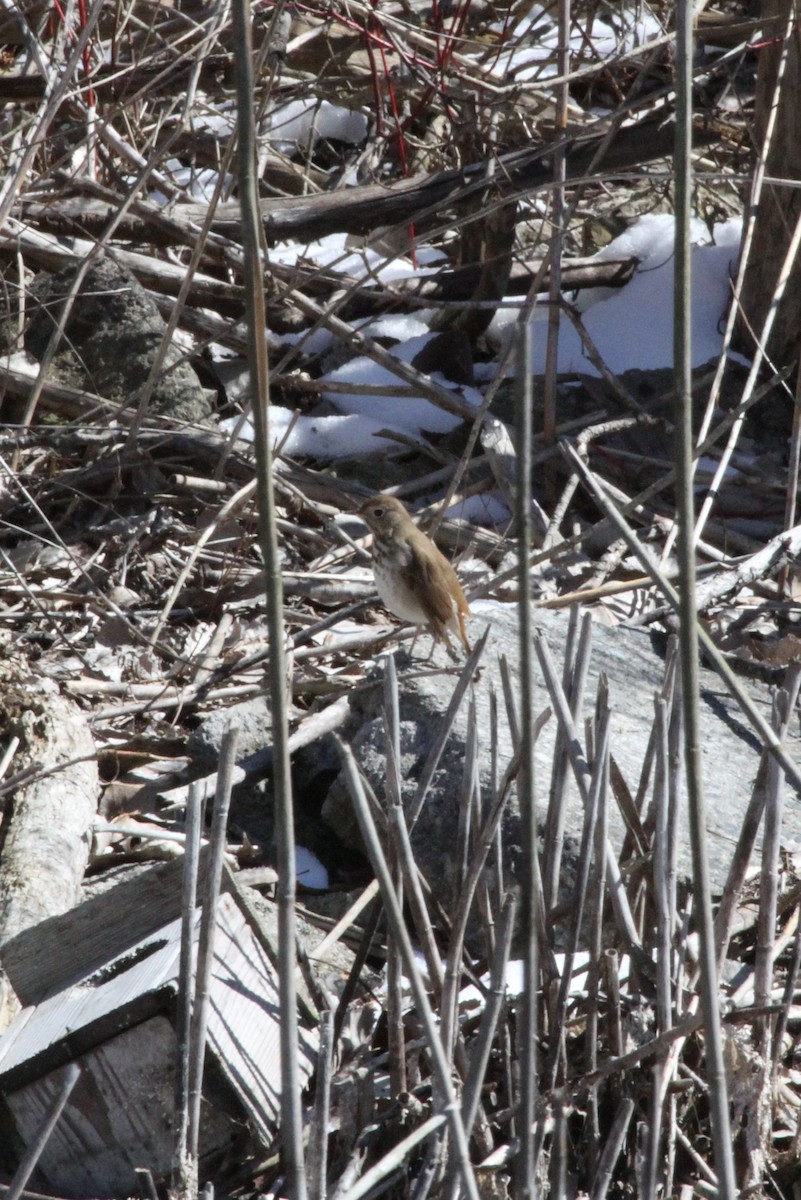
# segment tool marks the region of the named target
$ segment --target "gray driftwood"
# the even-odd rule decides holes
[[[67,911],[77,902],[90,848],[92,822],[97,810],[99,787],[94,742],[85,716],[75,703],[61,696],[54,685],[45,680],[32,687],[31,680],[5,679],[0,703],[5,742],[14,737],[21,739],[11,768],[14,775],[31,770],[7,799],[7,827],[0,858],[0,945],[46,918]],[[0,1030],[18,1005],[4,978],[0,980]]]

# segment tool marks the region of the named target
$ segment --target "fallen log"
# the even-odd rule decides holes
[[[86,716],[74,702],[61,696],[54,685],[45,679],[36,687],[28,677],[15,678],[12,669],[4,677],[0,720],[8,738],[20,741],[13,765],[18,785],[8,796],[0,868],[0,948],[20,932],[53,915],[67,911],[77,902],[90,848],[92,823],[96,813],[100,790],[94,744]],[[4,978],[0,973],[0,1031],[19,1007]]]
[[[382,226],[411,223],[419,228],[434,221],[442,223],[444,207],[458,208],[490,186],[510,201],[550,186],[553,178],[551,155],[560,145],[565,148],[567,182],[575,182],[596,175],[608,178],[673,152],[673,125],[659,120],[620,129],[604,151],[607,129],[603,134],[570,136],[560,141],[503,154],[493,161],[483,161],[429,175],[420,175],[386,184],[370,184],[300,197],[269,197],[260,201],[265,233],[270,241],[292,239],[311,240],[335,232],[363,234]],[[194,244],[209,206],[199,202],[174,205],[167,217],[161,208],[138,201],[117,228],[120,236],[164,244]],[[27,219],[41,228],[62,234],[82,232],[99,235],[121,200],[62,195],[48,204],[32,203],[22,206]],[[216,206],[211,232],[236,241],[239,237],[239,203],[227,201]]]

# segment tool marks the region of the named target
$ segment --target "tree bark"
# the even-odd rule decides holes
[[[744,279],[742,309],[735,336],[736,344],[747,353],[752,353],[770,308],[791,237],[801,211],[801,189],[778,182],[765,182],[758,207],[753,243]],[[801,181],[801,27],[797,12],[787,51],[787,60],[774,131],[767,161],[766,175],[773,180]],[[794,0],[763,0],[763,38],[770,39],[760,48],[755,111],[755,140],[758,147],[763,145],[784,43],[783,34]],[[767,344],[768,353],[777,369],[797,363],[801,336],[801,256],[796,256]]]

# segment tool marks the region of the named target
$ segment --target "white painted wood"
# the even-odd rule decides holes
[[[125,1195],[135,1187],[134,1166],[148,1166],[158,1177],[167,1175],[171,1164],[175,1047],[172,1017],[180,944],[180,917],[175,917],[104,964],[23,1012],[0,1041],[0,1086],[19,1133],[26,1141],[38,1125],[69,1061],[79,1061],[82,1073],[57,1129],[40,1160],[41,1177],[54,1192],[68,1191],[99,1196]],[[220,895],[211,988],[207,1059],[229,1084],[241,1113],[231,1116],[229,1095],[223,1103],[209,1071],[205,1075],[201,1157],[223,1149],[246,1118],[266,1147],[273,1141],[278,1123],[280,1088],[279,997],[275,969],[252,915],[232,891]],[[305,1083],[315,1064],[317,1034],[301,1029],[299,1049],[301,1076]],[[71,932],[76,960],[81,961],[83,922]],[[67,958],[71,939],[67,930],[60,957]],[[125,912],[112,904],[118,923],[125,924]],[[199,909],[195,920],[195,937],[199,928]]]
[[[214,973],[211,991],[211,1014],[209,1024],[209,1042],[226,1075],[239,1093],[260,1136],[268,1145],[275,1131],[280,1107],[280,1055],[279,996],[275,971],[262,946],[257,942],[231,895],[220,897],[220,920],[216,936]],[[301,1079],[305,1085],[315,1065],[317,1037],[300,1026],[298,1051]]]

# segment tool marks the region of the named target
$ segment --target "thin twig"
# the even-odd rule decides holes
[[[706,1059],[717,1182],[721,1200],[734,1200],[736,1193],[726,1075],[724,1068],[708,856],[706,846],[706,822],[700,757],[699,650],[696,632],[693,468],[691,314],[690,273],[691,255],[690,232],[692,193],[692,115],[693,7],[689,0],[679,0],[676,10],[676,139],[674,157],[675,173],[674,379],[675,397],[674,414],[679,536],[678,551],[680,581],[678,614],[687,793],[693,872],[694,900],[698,932]]]
[[[521,918],[524,974],[518,1040],[520,1063],[520,1124],[518,1132],[519,1147],[515,1169],[516,1193],[523,1200],[537,1196],[534,1127],[536,1117],[539,962],[538,957],[538,896],[540,884],[537,839],[537,814],[534,767],[535,723],[533,657],[532,651],[533,627],[531,604],[531,580],[528,564],[533,542],[530,497],[532,491],[531,446],[533,434],[533,383],[531,359],[531,330],[526,316],[516,327],[518,392],[517,397],[519,450],[517,461],[516,502],[518,585],[520,739],[519,743],[520,765],[518,796],[521,818],[521,875],[522,893]]]
[[[334,1015],[328,1010],[323,1010],[320,1019],[320,1038],[318,1050],[313,1123],[310,1131],[309,1146],[308,1184],[310,1200],[326,1200],[327,1189],[328,1139],[329,1134],[331,1087],[334,1043]]]
[[[388,1028],[389,1065],[390,1085],[395,1096],[405,1094],[407,1090],[405,1039],[403,1019],[403,981],[400,951],[390,929],[387,940],[387,962],[386,966],[387,996],[386,1008]],[[388,807],[395,812],[402,813],[402,782],[400,770],[401,755],[399,700],[394,655],[389,653],[385,658],[383,711],[386,754],[386,786]],[[399,907],[404,905],[403,872],[390,841],[388,851]]]
[[[547,644],[538,634],[534,639],[534,644],[549,695],[557,718],[564,728],[572,768],[584,804],[588,804],[591,773],[586,756],[552,660]],[[637,932],[621,877],[618,862],[608,838],[606,844],[606,869],[609,881],[611,899],[620,930],[626,941],[631,953],[639,958],[642,954],[641,940]]]
[[[480,1092],[489,1059],[496,1030],[506,998],[506,971],[516,918],[517,900],[511,893],[505,900],[501,913],[494,957],[491,965],[489,991],[478,1034],[471,1051],[469,1072],[464,1088],[462,1099],[462,1114],[466,1132],[470,1136],[480,1102]]]
[[[801,770],[780,742],[770,724],[765,720],[701,623],[696,620],[695,628],[697,637],[706,657],[738,703],[760,739],[776,757],[794,786],[801,789]],[[655,563],[649,551],[640,542],[595,477],[567,443],[561,443],[564,452],[579,471],[587,488],[624,536],[631,550],[635,554],[675,611],[679,608],[679,594]]]
[[[622,1148],[635,1105],[632,1099],[624,1098],[619,1104],[612,1124],[603,1147],[590,1194],[590,1200],[605,1200],[610,1185],[615,1164]]]
[[[608,788],[609,756],[609,732],[610,714],[607,691],[604,686],[604,698],[598,717],[599,726],[591,786],[585,811],[578,859],[579,871],[572,908],[571,926],[551,1033],[551,1046],[547,1075],[549,1087],[555,1087],[561,1052],[564,1042],[564,1023],[575,959],[584,929],[584,913],[589,886],[598,813],[601,806],[601,794]]]

